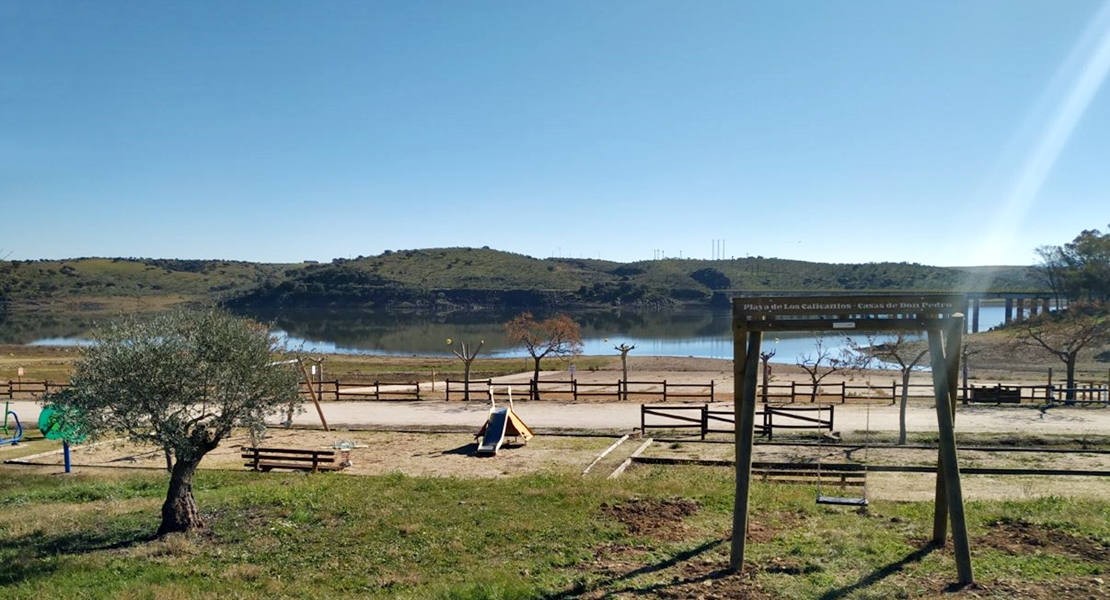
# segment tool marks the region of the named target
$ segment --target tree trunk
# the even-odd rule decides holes
[[[205,526],[200,516],[193,494],[191,484],[197,467],[200,461],[200,457],[190,460],[184,460],[179,457],[172,470],[167,497],[162,508],[162,521],[156,535],[160,537],[169,533],[184,532],[196,529],[201,529]]]
[[[1066,389],[1065,405],[1073,405],[1076,397],[1075,369],[1077,357],[1077,353],[1071,353],[1067,358],[1065,362],[1066,366]]]
[[[470,392],[469,387],[471,367],[470,361],[464,359],[464,401],[470,401],[469,392]]]
[[[902,389],[899,416],[899,432],[898,445],[905,445],[907,441],[906,413],[908,404],[908,389],[911,373],[910,367],[902,370]]]
[[[540,393],[538,388],[541,357],[534,357],[534,371],[532,391],[532,400],[540,401]]]
[[[622,401],[628,401],[628,376],[627,355],[627,351],[623,351],[621,356],[622,362]]]

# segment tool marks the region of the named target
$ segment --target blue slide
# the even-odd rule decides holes
[[[6,436],[8,434],[7,417],[9,414],[14,419],[16,431],[13,437],[7,438],[0,438],[0,445],[12,444],[13,445],[17,444],[23,437],[23,428],[18,416],[14,411],[8,410],[5,414],[3,429]]]
[[[508,421],[509,409],[503,407],[491,409],[490,414],[481,443],[478,447],[476,454],[480,456],[489,456],[496,455],[504,441]]]

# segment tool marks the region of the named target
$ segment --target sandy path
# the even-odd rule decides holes
[[[955,424],[960,432],[1020,432],[1026,435],[1059,435],[1110,434],[1110,408],[1055,407],[1043,413],[1034,406],[1017,406],[959,405]],[[481,427],[489,407],[485,402],[447,402],[430,400],[413,402],[326,402],[322,404],[325,417],[331,426],[344,428],[403,427]],[[516,411],[529,426],[538,429],[611,430],[629,431],[640,426],[640,405],[633,403],[583,403],[522,401],[515,403]],[[898,431],[898,407],[888,404],[866,406],[852,403],[835,407],[836,429],[842,431],[861,431],[868,429],[878,432]],[[907,414],[907,429],[912,432],[936,432],[936,411],[928,402],[910,405]],[[24,423],[36,423],[40,407],[32,401],[17,401],[11,406]],[[306,403],[304,412],[294,418],[295,424],[308,426],[319,425],[319,419],[311,403]],[[713,405],[723,410],[731,410],[731,403]]]

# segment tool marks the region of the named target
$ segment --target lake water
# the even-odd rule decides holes
[[[482,319],[472,316],[456,319],[415,319],[411,321],[394,321],[369,318],[311,322],[300,319],[292,321],[275,320],[289,343],[306,351],[390,355],[451,355],[446,340],[476,344],[481,340],[486,341],[481,355],[503,357],[528,356],[524,350],[510,345],[501,327],[510,315]],[[661,311],[593,311],[571,315],[581,324],[585,355],[616,354],[615,347],[624,344],[635,346],[634,354],[644,356],[671,356],[732,359],[733,349],[730,312],[704,309],[682,309]],[[765,335],[763,348],[777,352],[773,362],[794,363],[801,356],[815,351],[815,336],[807,333],[785,333],[777,336]],[[982,306],[980,312],[980,330],[984,331],[1004,322],[1004,306]],[[846,347],[848,338],[861,345],[868,344],[867,335],[849,336],[832,335],[825,338],[824,345],[830,348]]]
[[[522,348],[511,346],[501,327],[513,314],[387,315],[346,312],[342,313],[258,315],[259,319],[272,322],[290,346],[310,353],[344,353],[374,355],[423,355],[452,356],[446,340],[475,344],[485,341],[481,356],[508,357],[528,356]],[[648,311],[612,310],[572,312],[571,316],[581,325],[585,355],[616,354],[615,346],[622,344],[635,345],[634,356],[674,356],[730,359],[733,353],[730,312],[705,309],[676,309]],[[777,352],[772,362],[792,363],[815,350],[815,335],[804,333],[785,333],[777,336],[765,335],[763,349]],[[44,329],[42,335],[27,334],[33,345],[72,345],[81,343],[80,332],[50,335],[56,330]],[[980,329],[984,331],[1004,322],[1004,306],[983,305],[980,312]],[[825,337],[825,347],[838,348],[846,345],[845,336]],[[867,337],[859,334],[850,337],[858,344],[867,345]]]

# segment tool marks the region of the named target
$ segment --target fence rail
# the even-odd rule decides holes
[[[653,405],[641,404],[641,432],[646,435],[648,429],[696,429],[703,440],[711,433],[733,434],[735,427],[735,415],[733,410],[714,410],[708,405]],[[756,411],[755,433],[772,441],[775,430],[804,430],[833,431],[835,405],[795,406],[765,405]]]
[[[30,399],[38,398],[46,394],[58,391],[69,386],[69,383],[55,382],[44,380],[20,380],[16,381],[0,381],[0,399],[6,399],[10,400],[27,398]]]
[[[812,383],[800,382],[768,383],[757,388],[758,399],[764,403],[838,402],[842,404],[853,399],[867,400],[888,399],[893,405],[900,398],[903,391],[908,391],[908,396],[915,398],[933,398],[933,385],[926,383],[913,383],[904,385],[896,381],[886,386],[850,384],[843,382],[824,384],[814,387]],[[1110,388],[1104,385],[1084,384],[1071,388],[1050,384],[1018,385],[1006,385],[999,384],[992,386],[968,386],[958,388],[963,402],[995,403],[1088,404],[1098,404],[1110,406]]]

